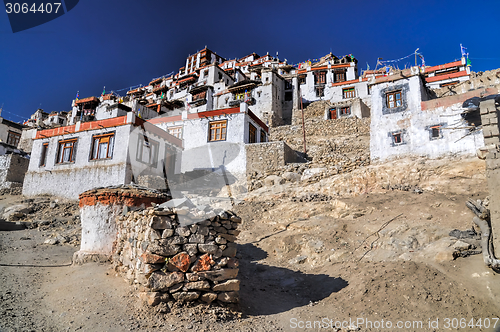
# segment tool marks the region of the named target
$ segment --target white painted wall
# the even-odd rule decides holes
[[[30,196],[42,194],[48,194],[77,200],[80,193],[98,187],[130,183],[130,166],[127,166],[128,146],[131,124],[117,127],[87,131],[42,139],[34,140],[29,167],[23,184],[23,195]],[[92,135],[107,133],[115,130],[115,141],[112,159],[96,160],[90,160]],[[77,137],[75,163],[56,164],[58,141]],[[45,166],[40,167],[41,150],[42,144],[48,142],[49,144],[46,162]]]
[[[80,208],[80,213],[82,233],[80,253],[112,255],[113,249],[113,243],[116,239],[117,231],[118,231],[115,220],[118,215],[122,212],[123,206],[119,205],[102,205],[98,202],[96,205],[88,206],[84,206]]]
[[[245,179],[246,175],[246,154],[245,145],[249,140],[249,122],[257,128],[257,142],[260,142],[260,130],[263,129],[245,113],[241,112],[223,116],[223,115],[214,117],[209,120],[205,118],[184,121],[183,133],[184,143],[184,150],[182,154],[182,160],[181,171],[185,172],[197,169],[213,170],[222,165],[233,175],[240,179]],[[210,121],[227,120],[227,135],[226,141],[209,142],[208,139]]]
[[[448,155],[473,155],[478,148],[484,146],[483,131],[479,130],[474,134],[466,135],[470,132],[466,129],[453,130],[450,128],[467,126],[460,116],[461,103],[446,107],[441,107],[431,110],[421,110],[421,101],[426,99],[426,94],[420,76],[413,76],[409,78],[389,83],[374,84],[372,90],[371,127],[370,132],[370,152],[372,161],[381,161],[396,157],[413,156],[423,156],[431,158],[437,158]],[[382,105],[386,103],[384,89],[402,84],[408,84],[410,92],[402,95],[406,98],[407,106],[404,111],[390,114],[382,114]],[[431,138],[429,126],[443,125],[442,138]],[[394,145],[390,132],[403,131],[403,143]]]

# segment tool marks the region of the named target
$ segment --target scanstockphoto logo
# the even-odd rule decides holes
[[[79,0],[66,0],[44,1],[17,1],[4,0],[5,9],[8,16],[13,33],[19,32],[25,30],[38,26],[58,18],[73,9],[78,4]]]

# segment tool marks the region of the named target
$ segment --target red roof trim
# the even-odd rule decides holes
[[[194,80],[197,78],[193,77],[189,77],[178,81],[177,83],[181,83],[187,81]]]
[[[348,64],[342,64],[332,65],[331,64],[330,69],[337,68],[345,68],[350,67],[350,63],[346,63]],[[328,69],[328,65],[324,66],[316,67],[310,67],[312,71],[324,69]],[[304,73],[307,71],[307,67],[306,69],[301,69],[296,72],[299,74]]]
[[[331,87],[335,86],[348,85],[362,82],[367,81],[368,81],[368,78],[362,78],[362,79],[360,82],[359,79],[352,80],[340,82],[334,83],[332,83]]]
[[[425,68],[425,73],[427,73],[443,69],[445,69],[462,65],[462,61],[461,60],[441,65],[429,67]]]
[[[238,107],[233,107],[235,108],[230,108],[214,110],[205,112],[195,113],[188,114],[187,119],[197,119],[205,117],[209,117],[223,115],[238,113],[240,112],[240,108]]]
[[[428,83],[440,81],[464,76],[468,76],[469,75],[466,70],[462,71],[461,71],[449,74],[433,76],[432,77],[428,77],[425,79]]]
[[[75,131],[75,125],[71,125],[73,126],[65,126],[52,129],[40,130],[37,131],[34,139],[41,139],[56,136],[74,133]]]
[[[119,117],[102,120],[81,123],[80,128],[78,132],[97,129],[107,128],[120,126],[128,124],[127,123],[126,115],[121,117]],[[76,133],[76,125],[72,125],[70,126],[65,126],[51,129],[41,130],[37,131],[35,139],[39,139],[62,135]]]
[[[79,104],[89,102],[99,102],[99,99],[97,97],[93,96],[91,97],[89,97],[77,100],[75,103],[75,104]]]
[[[180,115],[176,115],[178,116],[174,116],[160,117],[154,118],[147,121],[148,122],[152,124],[163,123],[167,123],[171,122],[182,121],[182,116]]]
[[[233,108],[219,109],[215,110],[197,113],[191,113],[186,116],[188,120],[194,119],[198,119],[206,117],[207,118],[214,116],[226,115],[231,114],[240,113],[240,107],[235,107]],[[167,123],[179,121],[182,121],[182,115],[177,115],[179,116],[161,117],[152,119],[147,121],[150,125],[161,123]],[[252,111],[248,110],[248,114],[252,120],[253,120],[262,128],[269,134],[269,129],[267,125],[255,115]]]

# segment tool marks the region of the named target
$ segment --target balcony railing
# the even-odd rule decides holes
[[[229,106],[236,106],[245,101],[244,99],[237,99],[239,100],[234,100],[229,102]],[[249,105],[254,105],[256,101],[255,98],[251,97],[247,99],[246,103]]]

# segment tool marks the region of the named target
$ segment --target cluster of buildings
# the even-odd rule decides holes
[[[313,63],[309,61],[294,66],[268,54],[261,56],[254,53],[238,59],[228,60],[205,48],[186,58],[186,64],[171,76],[154,78],[148,85],[129,90],[125,96],[110,94],[73,100],[71,111],[50,114],[38,109],[23,126],[13,123],[7,137],[0,138],[9,145],[22,148],[31,154],[22,192],[27,196],[45,193],[74,198],[84,191],[96,187],[132,183],[152,184],[153,179],[196,171],[222,172],[226,179],[229,173],[234,184],[245,178],[248,165],[247,144],[268,144],[269,127],[290,124],[295,111],[315,101],[324,100],[330,102],[324,113],[324,121],[333,121],[345,117],[371,117],[371,161],[380,161],[400,156],[415,155],[435,158],[451,154],[471,154],[484,145],[479,113],[464,106],[466,99],[499,93],[500,77],[483,86],[465,89],[464,82],[469,82],[471,73],[465,58],[438,66],[429,67],[417,66],[402,70],[388,67],[359,73],[356,59],[351,54],[340,58],[330,53]]]

